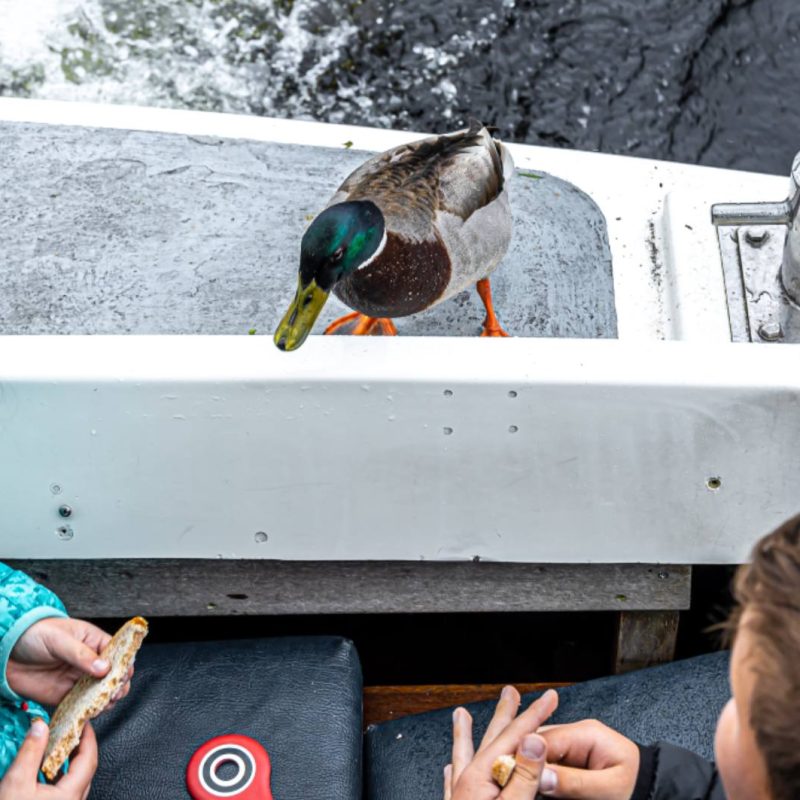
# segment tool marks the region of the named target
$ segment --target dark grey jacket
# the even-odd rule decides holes
[[[652,746],[646,747],[640,745],[640,766],[636,784],[631,800],[726,800],[719,774],[712,763],[689,751],[667,743],[660,742]]]

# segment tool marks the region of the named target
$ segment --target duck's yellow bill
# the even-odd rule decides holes
[[[290,351],[299,348],[308,336],[330,293],[318,287],[313,279],[305,288],[298,277],[298,287],[295,297],[278,326],[274,336],[274,343],[280,350]]]

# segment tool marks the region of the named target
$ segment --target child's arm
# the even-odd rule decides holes
[[[591,800],[601,797],[607,800],[726,800],[716,769],[713,765],[695,754],[667,743],[660,743],[650,747],[641,747],[607,726],[595,720],[584,721],[546,728],[539,732],[547,742],[548,769],[555,778],[539,790],[543,796],[579,800]]]
[[[671,800],[676,797],[703,800],[725,800],[725,795],[719,774],[714,765],[696,754],[663,741],[649,747],[641,747],[641,766],[637,783],[637,793],[632,796],[630,800]]]
[[[107,673],[110,665],[97,657],[110,639],[109,635],[89,622],[68,618],[64,606],[56,595],[21,572],[0,563],[0,698],[16,703],[26,699],[49,705],[57,704],[83,673],[99,678]],[[127,692],[127,685],[118,696]]]
[[[23,573],[0,563],[0,697],[6,700],[18,701],[22,699],[9,684],[7,678],[7,667],[11,654],[20,638],[34,625],[39,621],[50,618],[67,618],[66,610],[58,597],[46,588],[40,585]]]

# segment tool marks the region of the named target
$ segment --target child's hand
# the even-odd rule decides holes
[[[57,705],[83,674],[88,674],[97,678],[103,677],[110,669],[110,663],[99,658],[99,654],[110,640],[111,636],[89,622],[68,618],[46,618],[32,625],[17,642],[9,658],[6,676],[11,689],[21,696],[43,704]],[[124,685],[113,698],[114,702],[127,694],[129,690],[129,681],[133,673],[132,668]]]
[[[568,798],[572,800],[629,800],[634,791],[640,763],[639,749],[635,743],[603,724],[595,720],[586,720],[576,723],[546,727],[539,732],[547,744],[548,771],[556,778],[538,789],[546,797]]]
[[[48,725],[39,719],[33,721],[30,729],[14,761],[0,783],[0,800],[86,800],[98,762],[97,744],[91,725],[87,724],[84,729],[79,746],[71,758],[68,774],[60,778],[56,785],[50,786],[38,782],[38,773],[44,756],[49,734]]]
[[[472,720],[466,709],[458,708],[454,714],[452,764],[445,769],[445,800],[534,800],[545,763],[545,742],[534,733],[557,708],[558,700],[556,692],[550,689],[520,715],[516,717],[521,695],[512,687],[505,687],[495,712],[476,754],[472,738]],[[502,789],[492,778],[492,764],[501,755],[515,755],[518,764],[508,784]]]

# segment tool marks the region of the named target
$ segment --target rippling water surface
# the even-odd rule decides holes
[[[0,0],[0,94],[230,111],[435,131],[455,128],[472,115],[497,126],[504,138],[539,144],[645,156],[784,174],[800,144],[800,2],[794,0],[438,0],[35,0]]]

